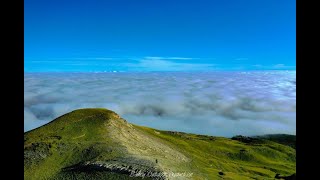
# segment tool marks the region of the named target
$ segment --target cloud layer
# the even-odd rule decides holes
[[[230,136],[238,134],[247,135],[254,135],[270,133],[283,133],[296,134],[296,71],[263,71],[259,72],[228,72],[188,73],[179,72],[171,73],[51,73],[25,73],[24,119],[25,131],[35,128],[50,121],[59,116],[78,108],[93,107],[104,107],[115,111],[130,122],[159,129],[181,131],[203,134],[226,136]]]

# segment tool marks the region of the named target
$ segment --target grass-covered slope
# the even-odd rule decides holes
[[[272,141],[261,139],[249,142],[245,142],[226,138],[165,131],[130,124],[113,112],[105,109],[80,109],[62,116],[46,125],[25,133],[24,138],[24,159],[25,179],[142,179],[238,179],[273,179],[277,173],[286,176],[295,173],[295,164],[296,156],[295,149]]]
[[[255,136],[255,138],[268,140],[276,142],[282,144],[287,145],[294,148],[295,150],[296,146],[296,137],[295,135],[281,134],[270,134],[266,135],[260,136]]]

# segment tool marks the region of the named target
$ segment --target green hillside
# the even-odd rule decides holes
[[[273,179],[277,173],[283,176],[287,176],[295,173],[296,163],[296,153],[294,148],[273,141],[262,139],[255,139],[249,142],[238,139],[233,139],[177,132],[163,131],[131,124],[110,110],[102,109],[80,109],[66,114],[43,126],[25,133],[24,138],[24,179],[134,179],[209,179]]]
[[[263,139],[272,141],[282,144],[287,145],[295,149],[296,147],[296,137],[295,135],[279,134],[269,134],[267,135],[259,136],[255,136],[255,138]]]

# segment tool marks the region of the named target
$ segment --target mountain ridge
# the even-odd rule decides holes
[[[25,133],[24,138],[24,159],[25,179],[129,179],[214,179],[220,178],[233,179],[248,179],[257,178],[274,179],[276,174],[289,175],[295,173],[295,150],[288,146],[263,139],[257,143],[249,144],[239,141],[221,137],[191,134],[182,132],[166,131],[131,124],[114,112],[106,109],[98,108],[87,108],[73,111],[57,118],[45,125]]]

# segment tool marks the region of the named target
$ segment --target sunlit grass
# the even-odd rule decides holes
[[[70,179],[74,178],[79,179],[126,179],[130,176],[112,172],[97,171],[89,172],[81,172],[77,173],[64,171],[61,169],[85,162],[98,162],[117,161],[121,158],[127,158],[129,163],[135,160],[144,160],[153,166],[163,171],[189,172],[193,174],[191,179],[216,179],[220,177],[227,179],[273,179],[276,173],[283,175],[290,175],[295,173],[295,163],[296,153],[294,148],[267,140],[262,140],[252,143],[244,143],[239,141],[226,138],[156,130],[151,128],[134,125],[130,125],[113,112],[105,109],[81,109],[65,115],[57,119],[46,125],[29,132],[25,133],[25,174],[24,172],[25,179],[62,179],[60,178]],[[176,156],[176,159],[171,159]]]

